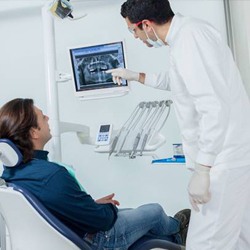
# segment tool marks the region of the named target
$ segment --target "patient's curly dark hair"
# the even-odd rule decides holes
[[[31,99],[26,99],[18,98],[10,101],[3,105],[0,111],[0,138],[5,138],[11,140],[19,149],[23,155],[23,161],[26,162],[32,159],[33,151],[33,144],[30,135],[30,128],[38,128],[37,118],[36,114],[34,110],[34,101]]]

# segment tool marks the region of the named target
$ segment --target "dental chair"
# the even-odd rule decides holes
[[[81,238],[49,212],[30,192],[12,183],[7,183],[2,179],[0,179],[0,208],[1,246],[1,250],[58,250],[91,250],[90,245]],[[6,139],[0,139],[0,159],[5,167],[18,167],[18,166],[22,160],[22,155],[17,147],[10,141]],[[185,247],[163,240],[142,237],[129,248],[129,250],[144,250],[157,249],[180,250],[186,249]]]

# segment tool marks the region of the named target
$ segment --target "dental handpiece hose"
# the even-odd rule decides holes
[[[109,160],[111,156],[115,149],[119,136],[118,135],[116,136],[115,137],[112,143],[110,152],[108,158]]]
[[[140,132],[138,132],[138,133],[133,144],[132,150],[129,156],[130,159],[135,158],[136,152],[136,150],[140,141],[141,137],[141,135],[143,132],[144,127],[147,125],[148,121],[148,119],[150,116],[151,111],[154,106],[152,102],[148,102],[146,105],[146,107],[148,110],[148,111],[144,118],[141,122],[141,125]]]
[[[164,102],[163,101],[161,102],[160,103],[158,107],[160,107],[161,105],[162,108],[159,112],[157,116],[157,117],[154,122],[153,121],[149,127],[148,133],[145,134],[143,139],[141,147],[140,154],[142,157],[143,150],[144,150],[149,136],[155,128],[161,117],[167,106],[168,107],[169,107],[167,115],[159,129],[157,131],[159,132],[162,128],[166,121],[169,115],[170,111],[170,106],[172,103],[172,101],[170,100]],[[156,111],[158,112],[158,108]],[[156,112],[155,113],[156,115]]]
[[[148,119],[146,124],[145,127],[147,127],[147,131],[144,135],[143,140],[141,146],[140,152],[140,156],[142,156],[144,148],[145,148],[149,133],[153,124],[154,124],[154,119],[160,107],[159,103],[160,102],[156,101],[152,103],[152,107],[156,109],[154,111]],[[146,128],[143,129],[146,130]]]
[[[138,104],[137,106],[132,113],[128,119],[124,124],[120,130],[118,134],[119,135],[116,135],[111,145],[111,147],[108,158],[110,159],[110,157],[115,150],[117,143],[122,132],[123,131],[125,130],[127,123],[129,123],[131,119],[132,121],[137,114],[140,108],[143,104],[144,103],[142,103]]]
[[[131,153],[130,154],[129,158],[133,159],[134,158],[135,158],[136,149],[137,149],[141,136],[141,135],[139,132],[136,137],[133,145],[133,149]]]
[[[144,102],[143,102],[139,104],[139,109],[141,109],[141,113],[137,112],[136,116],[138,117],[134,116],[132,121],[130,123],[127,128],[126,127],[127,132],[122,142],[120,147],[117,151],[116,155],[118,155],[121,151],[129,134],[131,130],[132,129],[136,126],[143,115],[145,111],[146,107],[146,103]]]

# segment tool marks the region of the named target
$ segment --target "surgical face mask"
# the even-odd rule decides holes
[[[148,34],[147,33],[144,29],[143,27],[143,29],[147,37],[146,42],[153,46],[154,48],[158,48],[163,46],[165,45],[163,41],[158,37],[153,28],[152,29],[155,36],[157,40],[155,41],[149,38]]]

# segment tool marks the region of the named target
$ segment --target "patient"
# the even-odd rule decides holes
[[[51,138],[50,130],[48,122],[48,117],[38,108],[34,104],[32,99],[14,99],[3,106],[0,110],[0,138],[5,138],[14,142],[23,154],[23,161],[18,167],[12,168],[5,168],[1,177],[7,181],[18,185],[26,189],[34,195],[60,220],[91,245],[91,249],[118,249],[123,250],[127,249],[136,241],[143,236],[148,236],[153,238],[164,239],[180,244],[185,244],[187,227],[189,222],[190,210],[185,209],[177,213],[174,218],[166,215],[162,207],[158,204],[149,204],[143,205],[135,209],[118,209],[119,202],[114,199],[114,193],[95,201],[87,192],[82,190],[75,178],[62,166],[48,160],[48,152],[43,150],[45,145]]]

